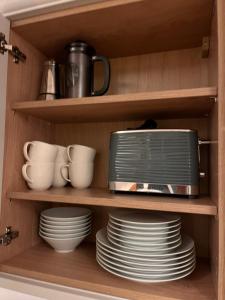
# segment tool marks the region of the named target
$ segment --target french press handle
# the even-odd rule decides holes
[[[110,64],[107,58],[103,56],[93,56],[92,59],[93,63],[97,62],[101,62],[103,63],[104,71],[104,80],[103,85],[101,89],[96,91],[94,89],[92,92],[92,96],[100,96],[106,93],[108,90],[110,82]]]

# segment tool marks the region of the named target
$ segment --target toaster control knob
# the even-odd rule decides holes
[[[200,172],[200,178],[204,178],[206,175],[206,173],[204,172]]]

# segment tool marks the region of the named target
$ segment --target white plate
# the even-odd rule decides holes
[[[156,278],[167,277],[177,275],[186,271],[190,270],[196,263],[195,261],[190,265],[182,270],[180,270],[168,272],[158,274],[156,273],[152,274],[148,274],[140,272],[136,272],[132,271],[122,270],[120,266],[118,267],[113,266],[112,264],[103,260],[98,256],[97,257],[100,261],[100,262],[114,270],[117,271],[124,273],[124,274],[133,276],[138,277],[145,279],[152,278]]]
[[[45,210],[41,212],[41,216],[48,220],[55,221],[72,221],[81,220],[85,217],[89,216],[91,214],[91,210],[86,208],[80,207],[55,207],[57,208],[53,208]]]
[[[112,223],[108,222],[107,230],[108,228],[112,231],[117,235],[126,238],[145,240],[160,239],[165,239],[170,238],[179,233],[181,228],[181,226],[178,227],[173,230],[165,232],[162,232],[158,230],[157,232],[147,232],[129,231],[121,229],[119,229],[115,226]]]
[[[39,226],[40,230],[41,230],[47,233],[58,234],[80,234],[78,233],[83,232],[91,228],[91,225],[88,225],[82,228],[81,228],[70,230],[64,229],[66,230],[55,230],[54,228],[54,230],[44,227],[46,226],[41,225]]]
[[[76,225],[53,225],[45,223],[45,221],[41,220],[40,221],[40,225],[41,225],[47,229],[56,230],[68,230],[81,229],[91,224],[91,220],[90,218],[87,222],[83,222]]]
[[[107,226],[107,232],[111,233],[112,235],[116,237],[122,241],[129,242],[133,243],[131,242],[139,243],[137,242],[144,243],[157,243],[157,242],[161,243],[165,243],[169,242],[173,240],[180,235],[180,230],[178,230],[173,234],[168,236],[160,237],[155,236],[153,237],[144,237],[142,238],[135,235],[134,234],[129,236],[128,235],[118,234],[115,230],[110,228],[110,226]]]
[[[128,276],[119,271],[116,271],[107,266],[103,264],[97,259],[98,264],[104,269],[114,275],[119,276],[117,277],[128,279],[134,281],[145,283],[154,283],[167,282],[177,280],[185,277],[189,275],[194,271],[195,267],[195,265],[194,264],[193,268],[188,271],[186,271],[181,274],[176,275],[165,278],[162,277],[161,279],[143,279],[132,276]]]
[[[53,234],[47,233],[43,231],[40,228],[39,233],[42,237],[43,236],[55,239],[63,239],[78,238],[82,236],[90,234],[91,230],[89,229],[82,232],[80,232],[76,234]]]
[[[188,268],[189,267],[193,266],[194,263],[196,263],[196,261],[194,257],[193,258],[190,262],[177,267],[171,268],[151,268],[153,267],[145,268],[140,268],[128,266],[124,264],[115,263],[115,261],[107,259],[105,259],[104,255],[103,255],[99,252],[97,252],[97,257],[104,263],[109,265],[107,266],[111,266],[116,268],[121,271],[126,272],[130,272],[134,274],[138,274],[139,277],[141,273],[144,277],[145,275],[149,276],[160,275],[165,276],[174,272],[182,272]]]
[[[145,248],[146,247],[166,248],[172,246],[181,240],[181,236],[180,234],[176,236],[172,239],[168,241],[167,240],[153,241],[147,241],[133,240],[129,240],[118,237],[114,235],[115,234],[108,231],[107,232],[108,239],[111,238],[118,242],[120,244],[124,245],[128,247],[141,247]]]
[[[110,235],[108,235],[108,239],[111,243],[115,245],[119,248],[126,250],[129,250],[143,252],[150,252],[159,253],[163,254],[171,252],[171,250],[172,250],[180,246],[182,242],[181,238],[176,241],[177,242],[171,245],[165,245],[161,246],[157,245],[147,246],[138,246],[132,245],[125,243],[119,241]]]
[[[122,261],[119,261],[117,260],[113,257],[111,257],[105,253],[99,248],[97,248],[97,253],[98,257],[104,261],[111,263],[113,265],[122,269],[129,270],[133,270],[136,272],[146,272],[152,274],[150,273],[159,272],[168,272],[177,270],[181,270],[191,265],[196,260],[194,254],[192,257],[188,262],[182,264],[169,267],[161,266],[155,266],[157,267],[149,266],[144,266],[128,265]]]
[[[133,266],[156,267],[171,267],[181,265],[188,262],[194,258],[192,257],[196,255],[194,249],[193,251],[189,253],[184,255],[178,259],[172,259],[174,260],[168,259],[169,260],[152,259],[148,260],[150,261],[142,260],[138,260],[134,258],[131,258],[128,256],[115,253],[98,243],[97,244],[97,250],[101,250],[104,254],[110,258],[112,257],[113,259],[117,261],[125,264],[129,266]]]
[[[108,221],[116,226],[120,229],[130,230],[131,228],[132,232],[134,230],[140,232],[157,233],[159,230],[161,234],[162,233],[166,233],[172,229],[172,230],[176,228],[181,226],[181,222],[180,221],[166,225],[159,225],[155,226],[141,225],[141,226],[122,223],[119,221],[113,219],[108,219],[110,220]]]
[[[84,224],[90,221],[91,220],[91,216],[85,217],[82,219],[81,219],[74,221],[52,221],[48,220],[44,217],[41,216],[40,218],[41,222],[44,222],[46,224],[56,226],[75,226]]]
[[[173,257],[177,259],[176,256],[188,252],[194,248],[194,241],[189,237],[185,235],[182,236],[182,245],[180,246],[175,250],[171,253],[153,253],[148,251],[144,252],[144,251],[137,253],[136,251],[132,250],[125,250],[119,249],[114,245],[109,242],[107,238],[107,232],[105,227],[97,232],[96,237],[97,241],[107,247],[114,251],[116,253],[128,254],[128,255],[143,259],[144,257],[148,257],[153,258],[160,257],[166,259]]]
[[[117,209],[109,213],[110,218],[121,222],[127,224],[136,225],[140,226],[141,225],[153,226],[166,225],[177,222],[181,219],[179,215],[173,213],[169,213],[152,211],[130,210],[132,209]]]
[[[150,252],[149,255],[145,255],[147,254],[146,252],[144,256],[142,251],[140,254],[136,252],[134,253],[130,252],[132,251],[124,251],[120,249],[116,249],[112,250],[111,249],[106,247],[102,244],[99,242],[97,242],[98,246],[103,247],[104,251],[106,249],[113,255],[117,257],[119,257],[128,262],[134,262],[145,264],[155,262],[159,262],[160,264],[169,263],[174,263],[178,261],[180,262],[181,260],[185,258],[189,258],[194,252],[195,254],[195,248],[193,248],[186,252],[182,254],[177,254],[168,256],[168,254],[163,253],[163,255],[157,255],[156,257],[155,253]],[[182,244],[180,247],[181,248]]]

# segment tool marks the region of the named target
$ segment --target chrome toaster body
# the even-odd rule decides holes
[[[199,169],[198,146],[198,139],[197,132],[193,130],[164,130],[154,129],[152,130],[135,130],[119,131],[112,133],[110,145],[109,184],[110,191],[119,191],[142,192],[180,195],[197,196],[199,193]]]

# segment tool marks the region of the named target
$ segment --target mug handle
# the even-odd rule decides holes
[[[100,96],[104,94],[108,91],[110,82],[110,65],[109,61],[106,57],[102,56],[93,56],[92,59],[93,63],[97,62],[98,61],[103,63],[104,71],[104,80],[103,85],[101,89],[97,91],[93,90],[92,92],[92,96]]]
[[[27,171],[28,167],[31,167],[31,165],[26,163],[26,164],[23,165],[22,170],[22,174],[25,180],[30,183],[33,183],[33,180],[28,176]]]
[[[71,180],[70,179],[65,177],[63,173],[63,169],[65,168],[69,168],[69,164],[61,166],[60,171],[61,175],[63,179],[69,182],[71,182]]]
[[[72,162],[72,160],[70,154],[70,149],[71,149],[74,147],[71,145],[67,147],[67,155],[70,162]]]
[[[27,161],[31,161],[31,160],[28,154],[28,147],[32,145],[33,146],[34,146],[36,145],[32,142],[26,142],[24,145],[23,149],[23,153],[25,158]]]

